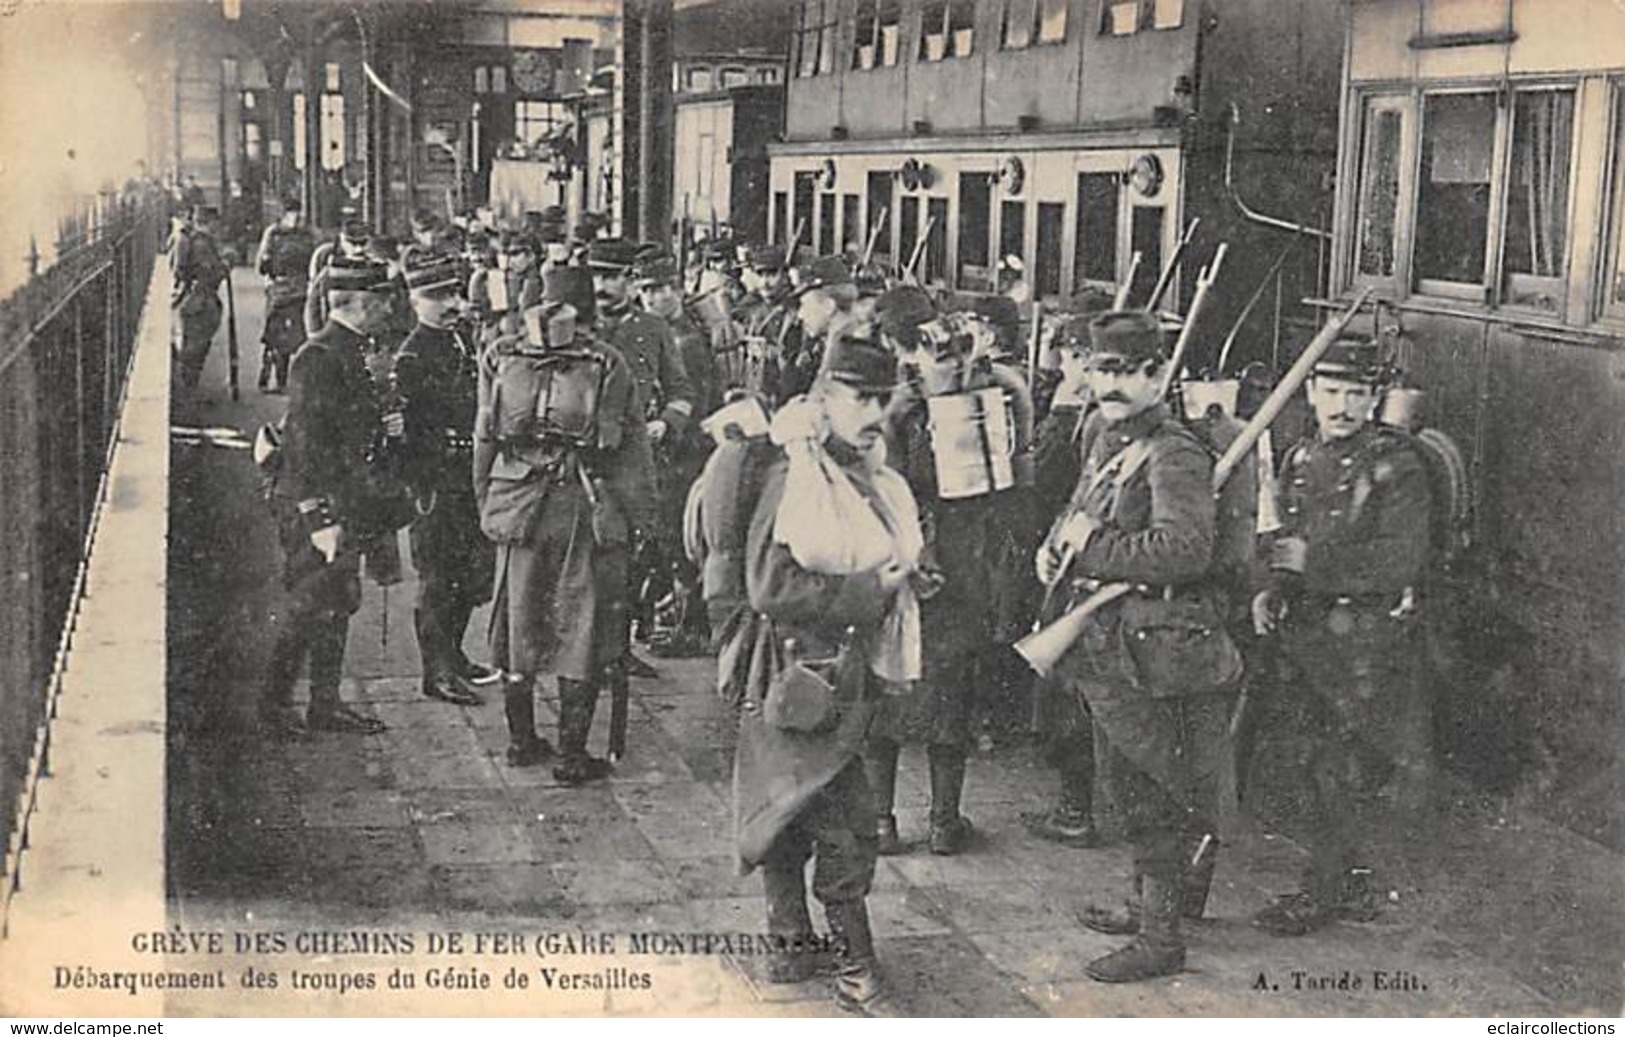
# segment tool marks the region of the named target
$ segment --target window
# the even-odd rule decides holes
[[[321,167],[327,170],[339,170],[344,168],[346,161],[345,113],[344,96],[339,93],[324,93],[320,100]]]
[[[747,85],[749,78],[745,68],[729,67],[722,70],[720,74],[720,88],[727,89]]]
[[[901,16],[901,0],[857,0],[852,68],[866,69],[895,66],[899,55],[899,36]]]
[[[341,88],[341,71],[339,63],[329,61],[325,66],[324,88],[326,92],[339,92]]]
[[[778,244],[787,244],[790,231],[788,224],[788,194],[783,191],[774,191],[772,199],[772,213],[773,241]]]
[[[1396,260],[1403,144],[1405,133],[1405,98],[1371,98],[1366,101],[1360,159],[1360,183],[1354,237],[1356,275],[1365,278],[1392,278],[1396,272]]]
[[[843,249],[861,256],[866,243],[863,234],[859,211],[860,196],[848,193],[841,196],[842,229],[841,233]]]
[[[506,93],[508,89],[506,65],[497,65],[490,68],[490,74],[491,92],[499,94]]]
[[[713,89],[713,76],[712,69],[707,66],[695,66],[688,69],[687,77],[687,89],[692,92],[707,92]]]
[[[1035,296],[1039,298],[1057,296],[1061,293],[1062,274],[1060,260],[1062,252],[1065,205],[1059,202],[1040,202],[1037,207],[1037,246],[1035,255],[1034,288]]]
[[[484,94],[489,92],[489,71],[487,67],[483,66],[476,66],[473,71],[474,91],[477,94]]]
[[[989,253],[991,225],[991,174],[985,173],[961,173],[959,179],[958,272],[957,284],[960,288],[988,291],[993,290],[993,278]]]
[[[1116,173],[1083,173],[1077,177],[1077,203],[1074,251],[1073,279],[1075,288],[1080,288],[1087,283],[1114,287],[1117,279],[1119,179]]]
[[[1101,30],[1102,35],[1124,36],[1131,35],[1139,30],[1141,15],[1141,0],[1109,0],[1104,5],[1102,11],[1103,18]]]
[[[1420,180],[1418,188],[1414,266],[1418,287],[1426,292],[1448,284],[1477,286],[1471,297],[1482,298],[1491,200],[1491,175],[1497,111],[1494,93],[1436,94],[1425,99],[1421,146]]]
[[[253,122],[243,122],[244,148],[246,158],[251,161],[258,161],[263,157],[262,130],[260,124]]]
[[[920,58],[926,61],[937,61],[947,57],[966,57],[972,54],[974,38],[975,0],[926,0],[923,6]]]
[[[835,250],[836,230],[836,195],[832,192],[825,192],[820,195],[819,220],[817,243],[818,255],[825,256],[833,254]]]
[[[1027,47],[1032,41],[1037,12],[1036,0],[1007,0],[1004,14],[1003,37],[1002,46],[1007,49],[1018,49]]]
[[[1159,30],[1176,29],[1182,27],[1184,16],[1185,0],[1152,0],[1152,28]]]
[[[806,245],[809,239],[809,235],[815,231],[813,222],[814,212],[815,186],[817,173],[809,171],[795,172],[793,187],[793,216],[795,227],[801,232],[795,236],[797,247]],[[793,264],[795,257],[789,256],[787,260]]]
[[[836,0],[802,0],[800,21],[795,40],[798,75],[805,78],[833,72]]]
[[[919,223],[919,200],[916,196],[904,195],[899,203],[899,243],[897,261],[900,265],[906,265],[912,260],[918,243]]]
[[[757,69],[755,73],[755,79],[758,84],[771,85],[776,85],[779,81],[779,69],[768,67]]]
[[[295,169],[303,171],[307,166],[307,109],[306,96],[302,91],[292,95],[293,125],[292,129],[293,141],[293,164]]]
[[[998,259],[1000,264],[1012,257],[1025,263],[1025,203],[1018,201],[1007,200],[1002,203],[1000,211],[1000,241]],[[1008,286],[1002,278],[995,284],[995,290],[1003,290]],[[1021,279],[1016,275],[1007,273],[1002,276],[1011,280]]]
[[[1611,153],[1612,183],[1608,265],[1604,269],[1602,311],[1607,316],[1625,318],[1625,85],[1618,85],[1614,91],[1614,141]]]
[[[1562,309],[1563,273],[1566,253],[1571,147],[1574,129],[1574,92],[1570,90],[1517,91],[1514,99],[1503,267],[1505,300],[1510,304],[1528,306],[1555,313]]]
[[[1007,0],[1003,32],[1003,46],[1008,49],[1019,49],[1035,42],[1040,44],[1061,42],[1065,39],[1068,9],[1071,0]]]
[[[867,174],[865,187],[868,225],[872,234],[877,227],[882,228],[874,246],[874,258],[881,262],[888,262],[891,254],[892,174],[888,171],[871,171]]]
[[[558,102],[527,100],[518,100],[514,106],[516,139],[526,143],[533,143],[548,136],[558,127],[568,122],[564,105]]]
[[[922,283],[944,283],[948,270],[948,258],[947,251],[949,203],[945,197],[930,197],[927,203],[927,235]]]
[[[1150,302],[1150,296],[1160,276],[1163,261],[1162,252],[1164,208],[1160,206],[1137,206],[1132,209],[1131,228],[1131,248],[1140,253],[1141,259],[1133,280],[1129,298],[1131,305],[1144,306]]]

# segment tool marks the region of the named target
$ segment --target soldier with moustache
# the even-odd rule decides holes
[[[1129,944],[1089,963],[1084,971],[1098,982],[1132,982],[1179,972],[1186,961],[1182,919],[1201,915],[1211,881],[1217,832],[1218,782],[1241,657],[1223,627],[1226,605],[1211,573],[1217,532],[1212,456],[1198,438],[1170,415],[1162,399],[1162,367],[1167,361],[1161,329],[1152,315],[1127,311],[1103,313],[1090,321],[1088,365],[1096,410],[1082,432],[1083,472],[1070,503],[1037,552],[1036,569],[1041,584],[1063,584],[1047,621],[1091,600],[1096,607],[1054,664],[1055,679],[1086,702],[1095,727],[1099,763],[1133,848],[1136,895],[1122,912],[1088,907],[1081,920],[1092,929],[1136,936]],[[1113,584],[1128,592],[1107,602],[1094,596]]]
[[[975,709],[1000,678],[993,649],[1014,639],[993,603],[1006,583],[1019,578],[1012,534],[1024,526],[1029,507],[1031,411],[1020,374],[991,360],[971,361],[973,334],[991,337],[990,330],[961,323],[950,329],[921,288],[906,286],[891,290],[876,303],[881,337],[911,373],[909,388],[890,411],[888,443],[920,506],[926,546],[921,566],[934,577],[921,609],[926,672],[914,693],[884,701],[865,748],[865,762],[880,812],[878,832],[882,854],[904,852],[893,811],[900,744],[909,741],[926,741],[931,793],[928,842],[932,854],[951,855],[965,851],[972,839],[972,825],[960,810]],[[1016,440],[1013,486],[959,499],[941,497],[928,399],[997,387],[1009,401]]]
[[[1310,856],[1300,889],[1254,916],[1253,925],[1275,935],[1300,936],[1339,919],[1369,920],[1377,906],[1369,884],[1369,830],[1380,790],[1391,781],[1408,782],[1427,772],[1431,718],[1423,677],[1422,586],[1429,558],[1432,491],[1426,463],[1409,433],[1377,424],[1375,416],[1392,369],[1375,341],[1341,340],[1329,349],[1306,384],[1316,429],[1287,453],[1279,480],[1282,524],[1270,552],[1270,585],[1253,600],[1255,631],[1277,637],[1290,672],[1284,690],[1291,700],[1298,767],[1304,774],[1300,828]]]
[[[289,366],[289,402],[272,500],[284,557],[283,583],[291,596],[277,634],[260,706],[262,721],[278,736],[297,736],[307,729],[372,734],[385,730],[382,722],[351,709],[340,700],[339,688],[349,620],[360,604],[360,556],[379,535],[397,527],[384,517],[373,475],[398,446],[405,418],[382,409],[364,358],[372,335],[389,321],[394,287],[386,267],[363,258],[337,257],[328,268],[330,307],[327,323],[301,347]],[[308,660],[311,702],[302,720],[291,705],[295,681]]]
[[[750,247],[740,280],[747,293],[734,314],[744,351],[740,387],[761,396],[775,407],[788,397],[781,387],[782,352],[796,344],[789,341],[793,332],[796,301],[793,296],[786,266],[787,258],[783,246],[768,244]]]
[[[534,728],[535,679],[546,670],[559,678],[559,761],[552,774],[569,786],[606,777],[612,764],[588,752],[587,741],[600,690],[609,681],[624,680],[622,663],[627,637],[626,589],[631,530],[648,526],[653,497],[652,465],[641,400],[632,371],[619,352],[590,333],[594,301],[587,271],[563,266],[546,275],[541,302],[527,314],[527,336],[501,336],[481,353],[473,473],[483,532],[497,544],[492,629],[492,662],[505,674],[504,701],[510,736],[507,759],[513,766],[533,766],[552,754]],[[512,413],[515,400],[505,396],[506,365],[529,363],[522,353],[556,352],[561,363],[544,377],[556,388],[563,428],[546,422],[520,397],[523,414]]]
[[[410,528],[411,558],[419,580],[414,622],[422,667],[423,694],[458,705],[478,705],[481,700],[473,684],[490,680],[492,671],[469,660],[462,647],[471,613],[490,599],[495,549],[482,533],[471,478],[477,398],[478,356],[461,323],[463,309],[461,265],[454,255],[421,249],[409,256],[404,277],[416,323],[394,356],[393,381],[404,411],[403,465],[417,501],[418,516]]]

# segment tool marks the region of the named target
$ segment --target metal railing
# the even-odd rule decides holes
[[[0,580],[0,804],[8,833],[4,875],[9,883],[25,837],[32,776],[48,769],[46,725],[71,640],[83,588],[83,573],[99,509],[128,373],[155,261],[165,241],[167,202],[161,195],[145,193],[95,198],[61,221],[54,262],[0,303]]]

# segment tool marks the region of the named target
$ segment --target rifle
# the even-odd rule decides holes
[[[1175,274],[1201,220],[1198,216],[1188,225],[1175,250],[1163,268],[1149,300],[1145,308],[1147,312],[1155,313]]]
[[[228,380],[231,401],[235,402],[240,399],[239,381],[240,365],[240,354],[235,315],[233,278],[229,269],[225,281],[227,312],[228,352],[229,367]]]
[[[1114,298],[1113,305],[1113,310],[1121,310],[1126,308],[1134,280],[1142,259],[1141,251],[1135,250],[1132,255],[1128,271]]]
[[[883,206],[878,219],[871,228],[859,268],[861,270],[867,267],[872,257],[881,230],[886,227],[889,216],[889,208]]]
[[[919,281],[915,272],[924,251],[930,240],[930,237],[935,225],[935,217],[929,217],[924,232],[917,241],[909,260],[903,271],[903,280],[917,285]]]
[[[1160,396],[1165,397],[1183,364],[1188,346],[1208,292],[1216,279],[1217,274],[1227,252],[1228,244],[1221,242],[1212,260],[1199,274],[1194,296],[1170,359],[1166,364],[1162,379]]]

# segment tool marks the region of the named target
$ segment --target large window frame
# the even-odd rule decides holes
[[[835,69],[834,51],[838,16],[838,0],[801,0],[797,10],[798,17],[793,37],[794,70],[797,78],[812,78],[833,73]]]
[[[975,26],[977,11],[976,0],[924,0],[921,6],[921,27],[917,58],[922,62],[932,63],[952,58],[971,57],[975,52]]]
[[[1600,319],[1625,324],[1625,79],[1609,80],[1609,130],[1606,169],[1608,174],[1601,210],[1604,233],[1597,272],[1593,282],[1597,289],[1595,315]]]
[[[902,18],[902,0],[856,0],[855,30],[850,67],[858,71],[897,66],[901,56]]]

